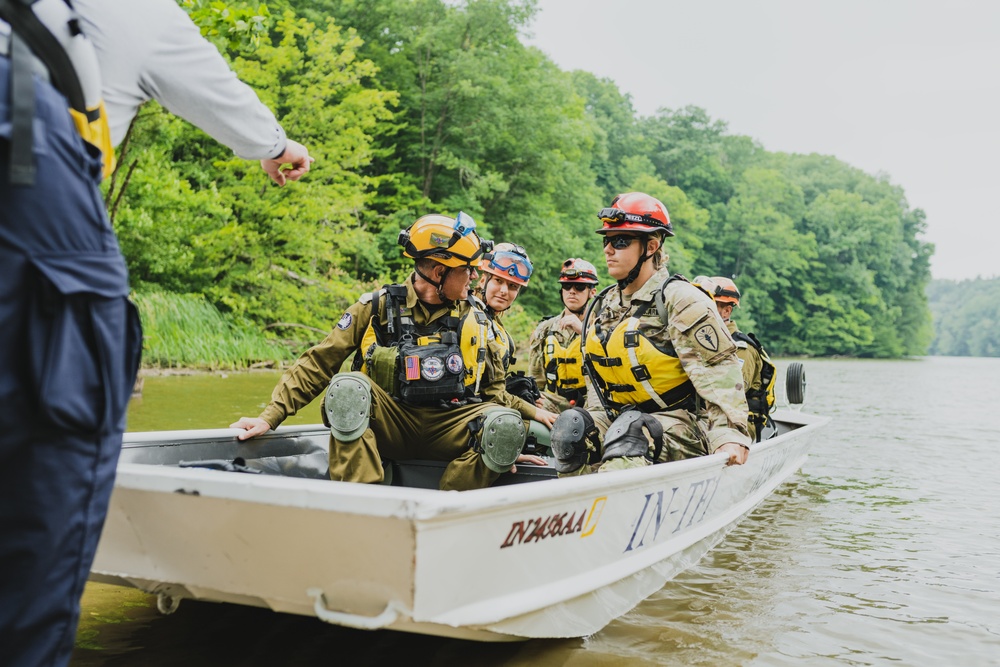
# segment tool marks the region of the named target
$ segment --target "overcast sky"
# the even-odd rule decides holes
[[[731,133],[752,136],[770,151],[829,154],[872,174],[884,172],[905,191],[910,206],[927,212],[926,240],[937,245],[932,262],[932,277],[956,279],[1000,276],[1000,2],[904,0],[741,0],[541,0],[528,42],[544,51],[564,70],[582,69],[615,81],[622,92],[630,94],[639,115],[651,115],[660,107],[698,106],[728,125]]]

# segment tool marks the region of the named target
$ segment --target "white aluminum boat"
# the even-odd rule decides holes
[[[697,560],[804,463],[812,431],[829,419],[784,409],[774,414],[778,435],[753,447],[747,465],[726,467],[723,454],[631,470],[555,480],[553,469],[520,465],[518,474],[505,474],[493,488],[459,493],[435,490],[443,464],[424,462],[392,463],[393,486],[334,482],[326,479],[328,430],[322,427],[285,427],[247,442],[237,441],[233,429],[126,434],[109,514],[92,571],[91,580],[132,586],[157,595],[161,611],[170,612],[185,598],[267,607],[275,611],[314,616],[335,624],[368,629],[380,628],[486,641],[588,636],[629,610]],[[263,474],[179,466],[182,461],[220,460],[225,465],[236,458]]]

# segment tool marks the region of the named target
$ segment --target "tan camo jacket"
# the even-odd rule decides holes
[[[737,348],[709,296],[685,280],[674,280],[663,290],[667,325],[663,325],[655,305],[651,305],[640,320],[639,328],[643,336],[655,345],[659,342],[671,343],[684,370],[700,397],[699,421],[705,426],[710,452],[727,443],[749,444],[748,427],[748,411],[743,380],[737,355]],[[652,303],[655,292],[671,275],[667,267],[663,267],[630,297],[623,295],[615,285],[605,295],[601,310],[588,328],[588,336],[593,335],[594,322],[598,322],[604,330],[610,330],[626,319],[643,303]],[[696,339],[695,332],[704,330],[706,324],[714,328],[718,349],[710,349]],[[603,410],[593,384],[587,377],[587,410]]]

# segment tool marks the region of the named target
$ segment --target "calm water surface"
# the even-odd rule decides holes
[[[89,584],[72,666],[151,665],[501,665],[589,667],[624,665],[1000,665],[1000,417],[1000,359],[930,358],[904,361],[805,360],[808,383],[806,410],[835,417],[816,438],[807,464],[701,561],[632,611],[592,637],[576,640],[537,640],[516,644],[485,644],[390,632],[364,632],[330,626],[317,620],[228,605],[184,601],[173,616],[159,616],[152,597],[131,589]],[[268,398],[277,373],[147,378],[143,397],[130,406],[131,431],[225,426],[242,414],[256,414]],[[318,422],[317,407],[312,405],[290,423]]]

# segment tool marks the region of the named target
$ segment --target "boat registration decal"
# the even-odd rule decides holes
[[[539,517],[521,521],[516,521],[512,524],[507,536],[500,546],[501,549],[522,544],[540,541],[547,538],[558,537],[579,533],[582,539],[593,534],[596,529],[608,497],[603,496],[593,500],[589,509],[584,509],[577,511],[568,511],[550,515],[546,517]]]
[[[665,534],[673,534],[699,523],[704,519],[718,488],[721,476],[717,476],[691,482],[683,492],[680,487],[673,487],[645,494],[642,507],[633,523],[632,533],[624,552],[635,550],[653,543],[659,539],[661,528],[670,528]]]

